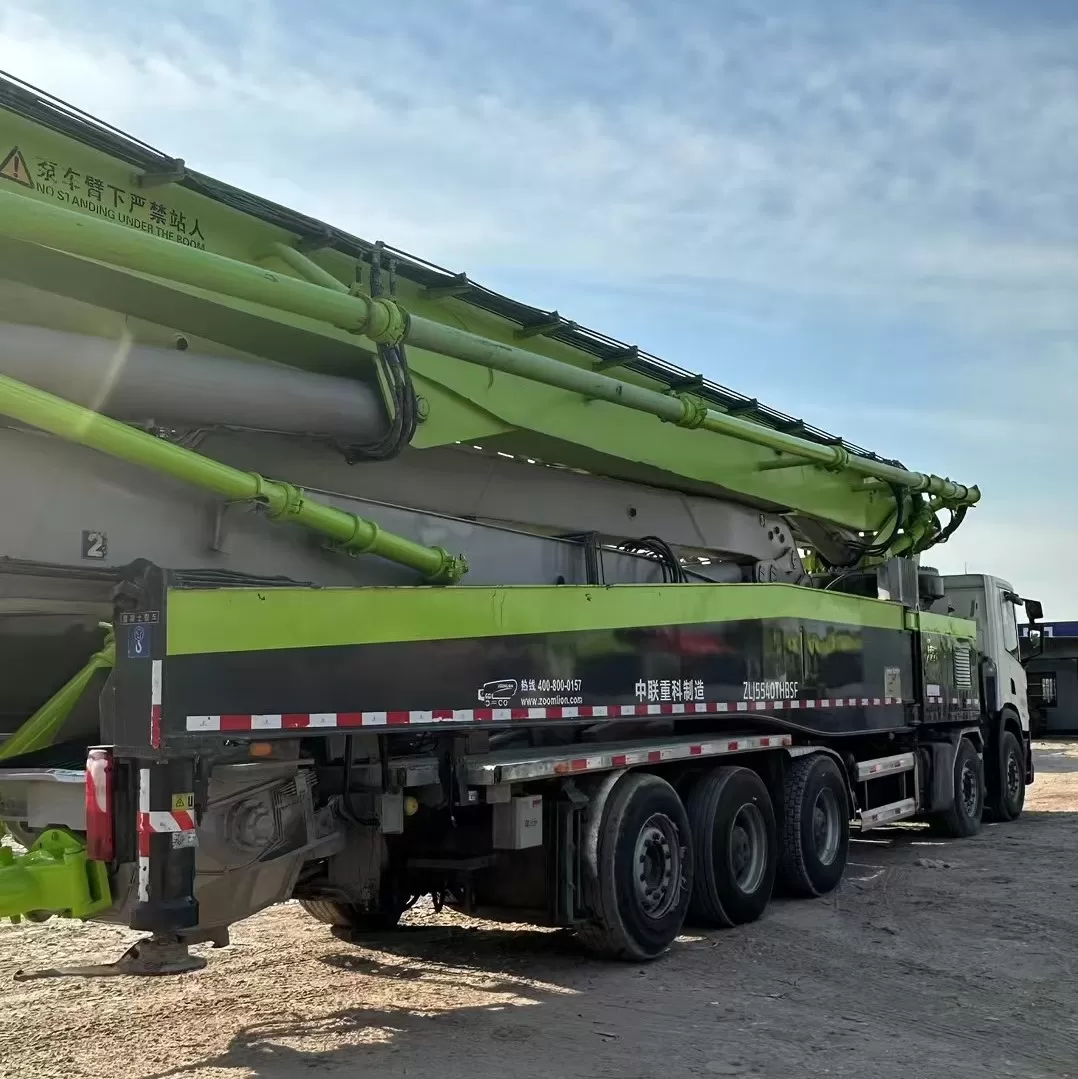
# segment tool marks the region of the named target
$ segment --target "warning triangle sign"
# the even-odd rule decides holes
[[[34,188],[34,183],[30,175],[30,171],[25,158],[19,148],[15,145],[0,164],[0,177],[13,181],[25,187]]]

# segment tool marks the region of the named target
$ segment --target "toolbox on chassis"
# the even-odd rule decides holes
[[[0,789],[35,789],[26,823],[86,835],[82,854],[44,832],[21,876],[25,895],[0,891],[0,912],[27,911],[30,894],[73,896],[71,912],[122,920],[153,935],[150,949],[125,959],[179,970],[194,962],[186,945],[227,935],[228,924],[294,896],[316,917],[359,930],[393,925],[418,895],[489,917],[575,927],[585,943],[604,954],[645,960],[662,953],[686,922],[731,926],[759,918],[776,887],[804,897],[828,893],[843,876],[851,822],[860,829],[924,815],[955,837],[977,832],[986,800],[1003,820],[1019,815],[1028,765],[1028,734],[1007,715],[991,720],[983,711],[976,623],[860,596],[787,585],[743,584],[322,589],[279,586],[212,588],[144,562],[128,568],[116,595],[114,668],[102,698],[100,747],[91,748],[85,771],[62,769],[64,744],[50,749],[50,771],[0,770]],[[84,801],[55,795],[65,787],[86,792]]]

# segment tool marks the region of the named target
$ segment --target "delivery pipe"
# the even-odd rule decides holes
[[[817,443],[708,408],[699,398],[648,389],[406,312],[392,301],[343,292],[339,288],[274,273],[266,269],[193,248],[5,190],[0,193],[0,233],[15,239],[50,247],[312,318],[358,333],[382,343],[408,343],[419,348],[656,416],[664,421],[723,434],[823,468],[849,472],[940,497],[953,505],[972,505],[980,499],[980,490],[933,475],[919,473],[849,453],[844,447]],[[305,257],[297,251],[288,260],[293,269]]]
[[[311,372],[278,363],[244,360],[54,330],[36,326],[0,323],[0,373],[117,419],[166,427],[232,427],[325,438],[352,445],[373,442],[385,435],[387,423],[382,402],[371,387],[356,380]]]
[[[89,215],[9,191],[0,191],[0,233],[12,239],[47,247],[240,299],[327,323],[387,343],[398,342],[403,331],[403,314],[392,301],[341,292],[120,225],[101,217]]]
[[[373,554],[415,570],[431,583],[455,583],[467,570],[463,558],[450,556],[443,548],[425,546],[380,529],[376,523],[314,500],[294,486],[234,468],[9,377],[0,374],[0,414],[81,445],[173,477],[233,501],[252,501],[265,505],[269,518],[300,524],[332,540],[347,552]]]
[[[687,395],[664,394],[599,373],[593,372],[421,317],[408,316],[404,341],[410,345],[576,393],[586,398],[604,401],[649,414],[671,423],[715,432],[798,458],[805,463],[839,471],[847,471],[935,495],[955,503],[973,504],[981,497],[978,489],[935,476],[915,472],[852,454],[840,446],[816,443],[708,408],[702,402]]]

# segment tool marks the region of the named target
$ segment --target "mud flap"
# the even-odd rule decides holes
[[[924,808],[929,812],[943,811],[952,805],[954,800],[954,763],[958,742],[954,741],[928,743],[927,748],[931,755],[931,766],[930,781],[927,787],[928,797],[928,805]]]

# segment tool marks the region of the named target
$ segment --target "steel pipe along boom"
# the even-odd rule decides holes
[[[841,446],[829,446],[803,439],[711,409],[689,395],[668,395],[554,360],[435,321],[404,313],[404,342],[429,351],[504,372],[653,415],[665,421],[688,427],[698,427],[790,455],[796,461],[846,471],[938,496],[954,504],[972,504],[979,500],[980,491],[936,476],[918,473],[852,454]],[[308,281],[338,292],[347,291],[347,287],[295,248],[279,243],[273,245],[270,252]]]
[[[804,463],[854,472],[918,491],[933,494],[957,504],[972,504],[979,500],[980,491],[939,477],[910,471],[852,454],[841,447],[819,444],[707,408],[698,399],[655,392],[596,372],[592,372],[421,317],[408,316],[404,341],[414,346],[476,364],[653,415],[665,421],[719,433],[800,458]]]
[[[431,583],[455,583],[467,570],[463,557],[452,556],[442,548],[425,546],[380,529],[376,523],[309,498],[297,487],[234,468],[9,377],[0,374],[0,414],[72,442],[176,478],[233,501],[252,501],[264,504],[271,519],[295,522],[327,537],[349,552],[373,554],[413,569]]]
[[[934,475],[918,473],[849,453],[841,446],[824,445],[707,408],[699,398],[658,392],[408,313],[391,300],[361,296],[348,291],[298,251],[275,247],[268,252],[284,259],[291,269],[309,279],[302,280],[212,253],[180,245],[100,219],[0,191],[0,232],[14,239],[45,246],[315,319],[384,343],[406,343],[440,354],[646,413],[678,425],[712,431],[798,458],[808,464],[873,478],[941,498],[953,505],[972,505],[980,499],[979,490]]]
[[[689,395],[668,395],[567,364],[451,326],[404,312],[404,341],[419,348],[570,391],[592,399],[599,399],[646,413],[682,426],[698,427],[787,454],[800,462],[854,473],[940,497],[953,504],[971,505],[980,499],[979,490],[939,477],[910,471],[853,454],[842,447],[823,445],[713,410]],[[347,287],[295,248],[277,242],[268,251],[309,282],[336,292],[348,292]]]
[[[346,285],[294,247],[278,242],[271,245],[265,254],[279,259],[310,283],[341,293],[349,294],[350,290]]]
[[[403,331],[403,315],[392,301],[352,295],[213,253],[185,246],[88,215],[0,190],[0,233],[12,239],[47,247],[236,298],[283,310],[390,343],[399,339]]]

